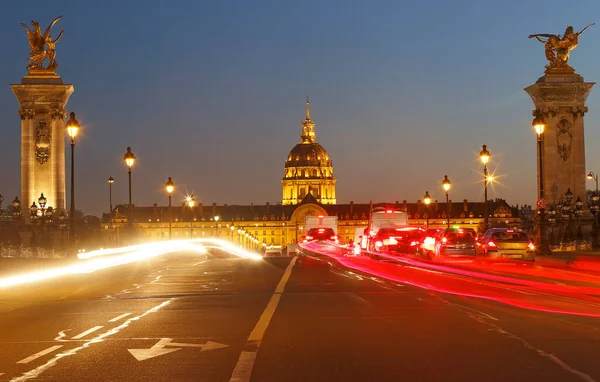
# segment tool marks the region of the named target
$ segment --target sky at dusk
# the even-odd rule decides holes
[[[108,210],[108,176],[114,176],[113,203],[127,202],[127,171],[122,157],[130,145],[138,160],[133,171],[133,201],[135,205],[167,204],[164,184],[170,175],[176,183],[175,203],[191,191],[203,204],[259,204],[280,202],[284,161],[292,147],[299,142],[306,95],[311,99],[311,117],[315,120],[317,141],[327,149],[333,161],[338,203],[421,199],[427,189],[434,199],[444,199],[441,181],[446,173],[452,182],[451,200],[483,201],[482,169],[477,155],[485,143],[492,154],[490,166],[502,184],[490,191],[490,197],[504,197],[511,205],[536,202],[536,138],[531,126],[533,103],[523,89],[542,76],[546,62],[542,44],[526,36],[535,33],[563,34],[567,24],[578,30],[598,19],[600,1],[584,0],[573,3],[552,0],[362,1],[332,0],[278,1],[55,1],[47,2],[5,2],[0,13],[0,34],[3,42],[0,63],[0,113],[3,117],[0,150],[2,177],[0,192],[8,201],[20,193],[20,131],[19,106],[8,84],[18,83],[27,72],[28,41],[20,22],[39,21],[44,29],[57,15],[65,16],[52,32],[66,31],[57,46],[58,75],[76,88],[66,108],[85,126],[76,143],[76,205],[86,213],[98,215]],[[586,30],[569,62],[586,81],[600,81],[600,24]],[[600,89],[593,89],[587,103],[590,112],[586,115],[586,167],[600,173]]]

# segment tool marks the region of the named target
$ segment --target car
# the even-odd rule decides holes
[[[436,238],[440,235],[438,234],[444,230],[440,228],[430,228],[425,230],[423,234],[423,239],[420,248],[421,255],[428,257],[431,257],[435,251]]]
[[[477,246],[477,253],[479,256],[496,259],[515,259],[532,261],[535,260],[535,245],[530,239],[525,231],[519,229],[501,228],[490,228],[481,238]]]
[[[311,228],[307,233],[305,237],[305,242],[322,241],[328,241],[338,243],[338,237],[333,229],[324,227],[322,228]]]
[[[475,256],[476,252],[476,245],[477,239],[473,230],[460,228],[448,228],[440,233],[435,243],[435,254],[434,258],[438,261],[447,257],[454,257]]]
[[[405,227],[399,228],[385,227],[379,229],[373,239],[374,245],[374,250],[377,252],[390,252],[410,254],[417,254],[421,245],[423,240],[424,230],[416,227]]]

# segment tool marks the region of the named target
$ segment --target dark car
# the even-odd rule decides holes
[[[477,246],[477,254],[483,256],[496,259],[508,259],[535,260],[535,247],[525,231],[519,229],[497,228],[491,228],[481,238]]]
[[[424,238],[424,230],[419,228],[411,227],[407,227],[405,228],[382,228],[378,230],[372,241],[374,244],[374,250],[380,252],[394,252],[398,253],[417,254]]]
[[[435,259],[442,259],[447,257],[474,256],[476,253],[476,245],[477,239],[474,230],[458,228],[449,228],[441,232],[435,242]]]
[[[338,238],[335,232],[332,228],[328,228],[322,227],[324,228],[312,228],[306,233],[305,239],[307,242],[316,241],[325,241],[338,242]]]

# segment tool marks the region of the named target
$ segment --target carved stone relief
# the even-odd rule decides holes
[[[566,118],[564,117],[560,119],[557,125],[557,150],[559,155],[563,161],[567,161],[571,154],[572,132],[572,123]]]
[[[39,120],[35,131],[34,140],[34,147],[36,159],[40,164],[44,164],[48,161],[50,157],[51,147],[51,132],[46,120]]]

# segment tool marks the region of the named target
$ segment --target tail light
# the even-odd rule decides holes
[[[306,240],[311,240],[314,238],[311,236],[306,236]]]
[[[535,251],[535,246],[531,241],[528,245],[528,248],[533,251],[534,249]]]
[[[417,241],[412,241],[410,244],[410,246],[418,246],[419,244],[419,242]]]
[[[488,247],[496,247],[496,245],[493,241],[489,241],[491,242],[488,242]]]
[[[337,241],[338,239],[339,238],[335,235],[333,236],[331,236],[330,240]]]
[[[446,244],[447,242],[447,238],[445,237],[443,237],[441,241],[442,241],[442,244]]]
[[[375,246],[377,249],[378,249],[383,246],[383,243],[380,241],[376,241]]]

